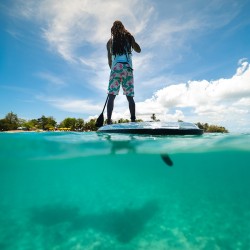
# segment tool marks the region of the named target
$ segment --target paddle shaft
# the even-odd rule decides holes
[[[103,114],[108,100],[109,96],[109,94],[106,99],[105,104],[103,108],[102,113]]]

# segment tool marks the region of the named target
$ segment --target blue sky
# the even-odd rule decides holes
[[[107,61],[106,43],[110,36],[110,29],[114,21],[118,19],[122,21],[127,29],[134,35],[142,50],[141,54],[133,53],[135,84],[135,96],[137,117],[148,121],[153,112],[160,120],[175,121],[179,119],[192,122],[204,122],[225,126],[231,131],[249,131],[250,83],[250,70],[249,66],[250,50],[250,1],[218,0],[205,1],[199,0],[186,1],[182,0],[171,1],[165,0],[129,0],[125,1],[109,0],[39,0],[2,0],[0,4],[0,44],[1,48],[0,67],[0,119],[13,110],[20,118],[29,119],[38,118],[43,115],[52,116],[59,122],[68,117],[88,119],[99,116],[106,98],[106,92],[109,75],[109,69]],[[130,118],[126,99],[121,92],[115,101],[113,119]]]

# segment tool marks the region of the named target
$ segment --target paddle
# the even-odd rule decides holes
[[[109,96],[107,96],[104,107],[103,108],[102,112],[98,118],[97,119],[95,125],[97,127],[102,127],[104,122],[104,115],[103,114],[107,103],[108,99]]]
[[[161,154],[161,157],[164,162],[169,166],[173,166],[173,162],[169,156],[168,154]]]

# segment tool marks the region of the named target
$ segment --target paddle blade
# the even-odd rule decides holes
[[[102,112],[99,117],[98,117],[96,121],[95,126],[98,127],[98,128],[103,126],[104,120],[104,116]]]
[[[173,162],[170,157],[166,154],[162,154],[161,157],[164,162],[169,166],[173,166]]]

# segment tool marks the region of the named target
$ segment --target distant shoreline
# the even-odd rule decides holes
[[[20,133],[29,132],[27,133],[36,132],[40,132],[38,133],[43,132],[48,132],[46,131],[41,130],[37,131],[31,131],[17,130],[10,130],[6,131],[1,131],[1,133]]]

